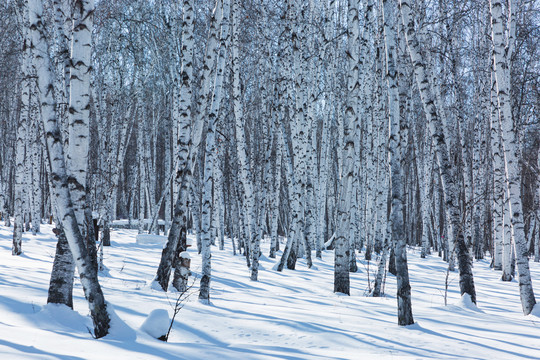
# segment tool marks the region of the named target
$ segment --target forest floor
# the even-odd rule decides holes
[[[212,246],[211,305],[198,302],[198,281],[194,286],[178,315],[167,343],[154,339],[139,328],[153,309],[166,309],[171,316],[177,293],[153,290],[152,281],[160,259],[162,245],[138,245],[135,230],[119,230],[112,232],[112,246],[104,249],[104,260],[107,270],[100,274],[100,281],[113,318],[110,335],[98,340],[93,339],[89,331],[92,327],[79,280],[74,281],[74,311],[62,306],[46,305],[48,284],[55,251],[56,240],[49,225],[43,225],[41,235],[24,234],[23,256],[11,256],[12,228],[0,227],[0,358],[7,359],[252,359],[491,359],[540,358],[540,306],[536,307],[532,315],[523,316],[519,299],[518,282],[500,282],[500,273],[489,268],[490,259],[473,262],[478,302],[478,308],[460,298],[458,272],[449,273],[448,306],[444,304],[446,265],[436,254],[421,260],[419,250],[409,249],[408,254],[415,325],[399,328],[396,317],[395,278],[389,273],[383,298],[366,297],[369,279],[373,280],[377,264],[359,260],[359,271],[351,275],[351,297],[333,293],[333,251],[324,252],[322,260],[314,259],[314,267],[308,270],[304,260],[299,260],[296,271],[275,272],[272,268],[276,260],[267,258],[269,243],[264,242],[258,283],[250,281],[244,256],[233,256],[229,240],[223,252]],[[540,298],[540,264],[531,262],[536,295]],[[201,260],[195,249],[190,248],[194,276],[200,272]]]

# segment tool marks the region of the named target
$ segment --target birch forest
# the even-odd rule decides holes
[[[530,315],[536,303],[530,264],[540,261],[540,9],[539,0],[114,0],[0,0],[0,223],[12,231],[11,255],[21,257],[31,244],[23,241],[23,234],[39,235],[44,224],[53,224],[56,241],[46,302],[73,306],[73,285],[82,286],[96,339],[108,335],[112,318],[101,282],[114,232],[124,228],[166,237],[160,259],[153,267],[154,288],[176,295],[194,289],[201,303],[212,304],[214,279],[213,254],[231,250],[226,256],[243,258],[245,284],[261,281],[267,271],[282,273],[285,277],[307,267],[311,277],[319,276],[315,262],[325,254],[333,254],[333,287],[322,290],[348,296],[362,263],[371,264],[367,296],[383,297],[388,277],[396,277],[395,310],[397,325],[414,325],[414,286],[409,279],[408,250],[418,249],[422,258],[441,257],[457,281],[440,285],[456,289],[473,304],[482,301],[475,286],[475,263],[487,258],[499,281],[515,281],[523,315]],[[201,260],[197,276],[191,276],[182,257],[190,247]],[[260,266],[263,259],[270,259],[273,265]]]

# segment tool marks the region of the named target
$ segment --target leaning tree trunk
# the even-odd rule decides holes
[[[57,206],[51,197],[51,217],[55,219],[56,228],[53,231],[57,238],[57,243],[55,255],[49,283],[47,303],[63,304],[73,309],[73,302],[72,297],[75,268],[75,263],[60,220],[59,221]],[[64,28],[65,23],[71,24],[71,17],[65,15],[64,10],[66,7],[66,0],[54,0],[53,4],[55,12],[55,37],[56,55],[59,59],[57,65],[57,78],[55,82],[55,89],[56,101],[62,103],[57,109],[57,122],[61,128],[67,126],[68,111],[67,110],[68,105],[69,79],[69,63],[70,59],[69,50],[69,41]],[[52,194],[51,173],[50,161],[46,161],[46,167],[49,184],[49,193]],[[46,148],[46,143],[42,145]]]
[[[460,208],[458,198],[459,193],[456,182],[451,170],[451,164],[440,110],[436,106],[437,100],[430,85],[426,66],[419,50],[420,45],[417,38],[414,20],[411,15],[411,10],[408,0],[399,0],[405,36],[410,56],[414,69],[414,73],[433,142],[438,161],[444,200],[450,223],[449,231],[453,236],[459,264],[460,284],[461,295],[468,294],[471,298],[472,302],[476,304],[476,295],[472,270],[472,261],[465,242]]]
[[[53,231],[58,239],[57,243],[55,256],[49,284],[47,303],[63,304],[73,308],[73,281],[75,266],[68,242],[60,221],[56,220],[56,227]]]
[[[64,229],[67,240],[78,270],[83,289],[89,306],[94,325],[94,335],[98,338],[107,335],[110,325],[110,320],[107,310],[107,306],[96,274],[93,270],[92,264],[86,248],[84,239],[79,228],[72,203],[68,183],[64,153],[61,140],[61,133],[57,122],[56,105],[54,98],[52,69],[49,57],[49,48],[42,20],[43,12],[43,5],[41,0],[29,0],[28,5],[29,9],[30,31],[34,47],[33,63],[37,71],[37,78],[41,104],[43,125],[47,141],[48,152],[51,169],[51,185],[52,195],[55,200],[60,220]]]

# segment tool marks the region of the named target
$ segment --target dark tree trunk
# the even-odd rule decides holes
[[[61,225],[58,225],[53,231],[56,235],[58,240],[56,250],[49,286],[47,303],[63,304],[73,308],[73,302],[72,297],[75,266],[72,253],[71,252],[64,232]]]
[[[187,183],[189,178],[186,174],[190,169],[185,169],[186,173],[181,176],[182,180],[177,201],[176,200],[171,226],[169,231],[167,243],[162,252],[160,263],[157,271],[156,280],[164,291],[167,291],[170,277],[171,269],[175,260],[175,255],[178,256],[180,245],[179,247],[182,231],[185,233],[187,226],[187,204],[189,188]],[[185,247],[185,244],[180,244]]]
[[[392,247],[390,252],[388,268],[388,272],[393,275],[396,276],[397,274],[396,266],[395,255],[394,247]]]

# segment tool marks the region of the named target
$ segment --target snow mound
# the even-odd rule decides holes
[[[468,294],[463,294],[460,299],[456,305],[461,308],[466,309],[477,312],[482,312],[477,306],[476,304],[472,302],[471,296]]]
[[[167,334],[170,323],[169,316],[167,310],[161,309],[154,309],[148,316],[144,322],[141,326],[141,330],[147,333],[151,336],[157,339]]]
[[[166,243],[167,239],[167,237],[159,235],[147,234],[138,234],[136,237],[136,243],[139,245],[162,245]]]
[[[92,327],[91,319],[82,315],[65,305],[49,303],[43,306],[40,312],[36,314],[36,322],[40,328],[55,331],[61,330],[64,331],[71,331],[75,330],[77,332],[83,333],[87,332],[87,329]]]
[[[187,259],[191,259],[191,258],[190,254],[186,251],[184,251],[180,253],[179,256],[180,258]]]

